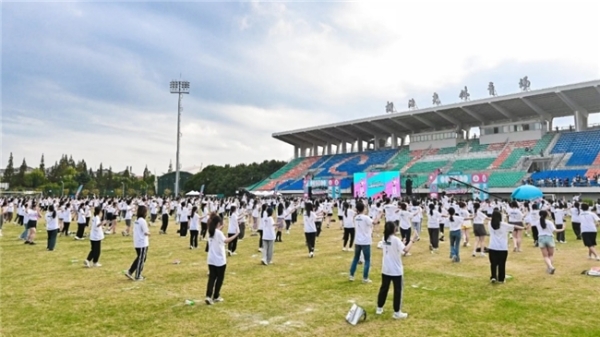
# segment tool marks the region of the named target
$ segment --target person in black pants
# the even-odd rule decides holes
[[[498,209],[495,209],[492,214],[490,224],[490,239],[488,253],[490,264],[491,273],[490,280],[493,284],[497,282],[501,283],[505,283],[505,275],[506,263],[508,255],[508,233],[514,229],[521,230],[525,229],[522,226],[509,224],[505,222],[502,222],[502,215]]]
[[[168,228],[169,216],[169,211],[168,206],[166,201],[162,204],[161,208],[162,212],[161,219],[162,224],[159,232],[161,234],[166,234],[167,226]]]
[[[209,274],[205,302],[210,306],[216,302],[222,302],[223,298],[220,296],[220,292],[224,279],[226,268],[226,256],[223,247],[236,239],[239,234],[239,227],[234,234],[226,239],[225,236],[222,232],[223,224],[222,218],[213,214],[208,221],[208,239],[207,243],[208,247],[208,259],[207,259]]]

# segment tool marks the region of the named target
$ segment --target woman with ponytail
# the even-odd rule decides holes
[[[394,290],[393,301],[394,319],[404,319],[408,317],[408,314],[401,311],[403,279],[403,273],[404,275],[402,260],[401,256],[407,254],[410,250],[414,242],[414,237],[405,245],[402,240],[394,235],[396,231],[396,226],[394,222],[389,221],[385,223],[383,243],[382,274],[382,282],[380,287],[378,296],[376,314],[381,315],[386,301],[390,283],[393,283]]]
[[[482,212],[480,203],[477,202],[473,204],[473,214],[474,218],[473,223],[473,230],[474,234],[477,239],[473,251],[472,256],[475,257],[477,256],[477,250],[479,247],[480,256],[485,258],[485,237],[488,235],[485,228],[484,223],[488,218],[487,215]]]
[[[584,245],[588,248],[588,255],[589,259],[595,259],[600,262],[600,259],[595,249],[596,243],[597,231],[597,227],[600,222],[600,218],[594,213],[590,211],[590,206],[586,203],[581,203],[581,209],[582,211],[579,216],[580,220],[581,228],[581,234],[583,241]]]
[[[226,268],[226,260],[225,245],[237,239],[239,232],[239,228],[236,228],[236,232],[231,236],[226,238],[222,231],[223,225],[223,221],[221,217],[213,213],[208,220],[208,251],[207,262],[209,270],[208,282],[205,303],[210,306],[216,302],[224,302],[223,298],[220,296],[220,292],[224,279]],[[235,210],[232,211],[232,215],[235,211]]]
[[[540,248],[546,264],[548,274],[555,274],[555,268],[553,265],[554,248],[555,246],[554,238],[553,236],[554,232],[560,232],[565,230],[563,229],[557,230],[553,222],[547,219],[548,215],[548,212],[542,209],[539,213],[539,221],[535,222],[534,225],[537,229],[538,235],[538,245]]]
[[[354,217],[356,213],[352,208],[351,210],[349,204],[346,200],[343,204],[343,227],[344,231],[343,240],[343,251],[352,251],[355,236]],[[348,246],[348,248],[345,247]]]
[[[503,284],[505,280],[505,275],[506,263],[508,255],[508,233],[516,229],[523,229],[524,227],[517,225],[513,225],[502,221],[502,215],[498,209],[495,209],[492,214],[490,224],[489,226],[490,236],[489,250],[488,251],[491,270],[490,282],[494,283],[498,282]]]
[[[438,251],[439,246],[440,220],[442,219],[442,215],[436,208],[435,203],[429,203],[428,224],[427,222],[429,238],[430,241],[429,248],[432,254]]]
[[[58,235],[59,227],[57,213],[53,204],[50,204],[48,212],[46,214],[46,227],[48,236],[47,243],[47,251],[53,251],[55,247],[57,235]]]
[[[445,224],[449,230],[450,244],[450,257],[453,262],[460,262],[460,257],[459,253],[461,238],[461,228],[466,218],[456,215],[455,209],[451,206],[448,210],[449,215],[445,222]]]

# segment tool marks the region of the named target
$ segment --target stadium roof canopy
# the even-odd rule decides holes
[[[352,142],[359,138],[365,140],[371,138],[375,135],[386,135],[393,134],[399,137],[411,134],[430,132],[460,128],[465,129],[472,127],[524,120],[539,119],[549,121],[554,118],[574,115],[575,111],[586,113],[600,112],[600,80],[568,85],[470,101],[463,101],[453,104],[436,106],[428,108],[380,115],[344,122],[277,133],[271,135],[275,138],[295,146],[301,146],[341,142]]]

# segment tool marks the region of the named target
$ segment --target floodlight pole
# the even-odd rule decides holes
[[[172,94],[178,94],[178,105],[177,128],[177,140],[176,163],[176,169],[175,186],[174,190],[176,196],[180,195],[179,194],[180,165],[179,163],[180,151],[180,140],[181,136],[180,127],[180,122],[182,109],[181,104],[183,94],[189,94],[189,81],[170,81],[170,90]]]

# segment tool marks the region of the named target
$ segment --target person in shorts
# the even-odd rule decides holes
[[[553,261],[555,245],[554,238],[554,233],[564,231],[564,229],[556,229],[555,225],[552,221],[548,220],[548,212],[544,210],[539,211],[539,221],[532,220],[532,224],[537,227],[538,233],[538,246],[542,253],[545,263],[547,267],[547,273],[551,274],[555,274],[555,268],[553,265]]]
[[[591,259],[595,259],[600,262],[600,259],[595,249],[596,244],[597,232],[597,227],[600,223],[600,218],[595,213],[591,212],[588,204],[582,202],[581,206],[581,213],[579,214],[579,218],[581,226],[581,236],[584,244],[588,249],[588,257]]]

